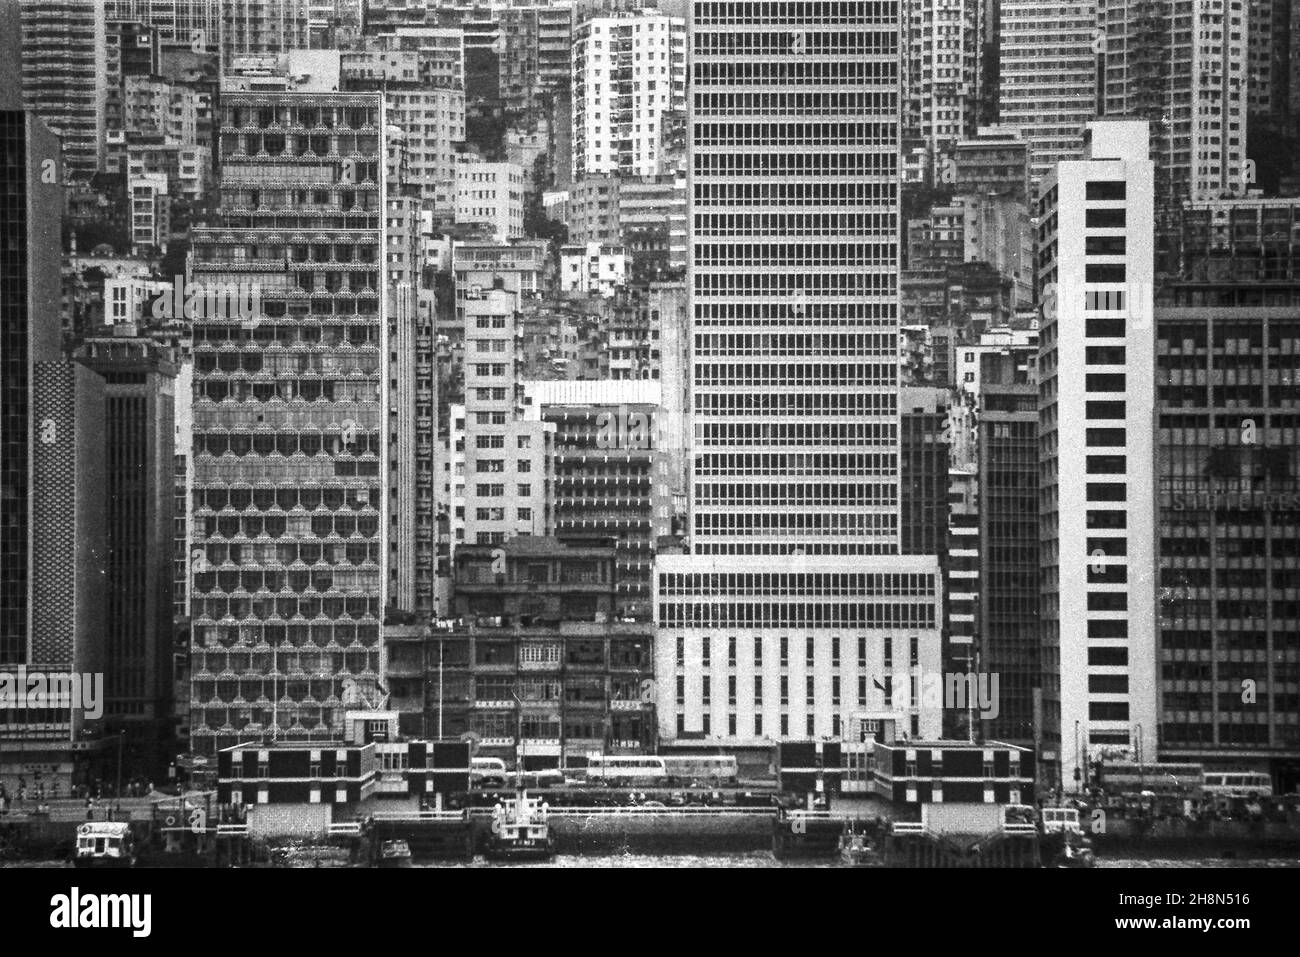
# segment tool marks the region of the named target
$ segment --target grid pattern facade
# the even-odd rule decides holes
[[[193,278],[209,290],[257,289],[262,299],[251,320],[203,311],[194,324],[193,654],[191,726],[194,751],[204,753],[270,732],[292,738],[325,738],[342,730],[344,685],[378,679],[380,625],[385,596],[385,366],[382,100],[378,94],[284,94],[227,95],[222,101],[220,224],[194,231]]]
[[[690,545],[697,554],[776,555],[800,548],[810,555],[888,554],[898,550],[897,324],[898,302],[899,3],[895,0],[854,3],[700,2],[691,5],[692,87],[689,122],[692,146],[690,284],[693,332],[694,451]]]
[[[1031,179],[1036,184],[1056,163],[1081,156],[1083,126],[1096,115],[1097,0],[1061,0],[1047,5],[1037,0],[1004,0],[999,7],[999,125],[1019,129],[1030,147]]]
[[[1300,320],[1294,308],[1169,307],[1157,309],[1158,485],[1160,512],[1160,753],[1209,761],[1220,758],[1282,758],[1300,758],[1300,480]]]

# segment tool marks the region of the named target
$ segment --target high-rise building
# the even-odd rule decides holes
[[[852,6],[823,19],[777,3],[758,3],[751,23],[734,26],[725,7],[697,4],[693,21],[693,89],[691,109],[691,285],[695,419],[691,547],[696,554],[776,555],[802,548],[810,555],[889,554],[898,549],[898,355],[898,28],[896,4]]]
[[[103,160],[105,91],[107,75],[104,0],[21,0],[21,38],[22,88],[25,106],[33,110],[61,140],[69,180],[88,180],[101,168]]]
[[[146,336],[113,335],[88,339],[78,350],[78,360],[103,378],[104,397],[107,549],[105,568],[106,605],[100,618],[105,635],[104,655],[107,734],[124,732],[129,758],[126,774],[159,775],[171,755],[171,724],[173,607],[174,407],[175,368],[169,351]]]
[[[1250,0],[1247,16],[1249,65],[1247,83],[1249,112],[1253,115],[1287,116],[1299,103],[1292,99],[1291,77],[1293,70],[1300,71],[1300,49],[1295,46],[1300,37],[1300,6],[1292,0]]]
[[[941,674],[943,583],[936,557],[899,555],[898,287],[899,22],[897,4],[834,5],[821,17],[816,7],[764,1],[746,6],[743,25],[735,22],[730,4],[691,6],[690,219],[689,281],[694,426],[687,555],[660,550],[655,569],[656,683],[661,747],[692,749],[726,746],[758,754],[776,740],[843,739],[865,713],[885,711],[914,737],[935,737],[942,731],[942,704],[921,694],[925,673]]]
[[[466,321],[464,372],[465,415],[465,541],[470,544],[498,544],[521,535],[545,536],[554,528],[548,496],[552,481],[554,424],[524,418],[519,349],[519,295],[494,287],[464,301]]]
[[[950,155],[955,142],[975,131],[980,93],[980,62],[984,24],[983,0],[902,0],[905,69],[904,136],[920,138],[930,152],[932,169],[942,169],[941,157]]]
[[[270,734],[277,737],[327,739],[342,728],[344,685],[367,686],[378,679],[380,624],[386,600],[387,315],[384,116],[379,93],[224,93],[220,122],[221,177],[217,224],[193,230],[192,272],[199,291],[194,317],[194,572],[192,596],[192,742],[196,753]]]
[[[1078,791],[1086,782],[1088,760],[1102,747],[1130,748],[1144,759],[1154,759],[1157,729],[1154,552],[1154,333],[1151,327],[1153,268],[1153,170],[1146,122],[1100,121],[1089,124],[1083,159],[1062,162],[1041,184],[1040,283],[1044,298],[1039,367],[1040,493],[1045,750],[1057,755],[1063,788]]]
[[[222,0],[220,12],[220,40],[221,72],[232,72],[235,58],[271,54],[284,54],[291,50],[311,48],[309,0]]]
[[[1081,157],[1084,125],[1097,115],[1097,0],[1061,0],[1047,5],[1036,0],[1003,0],[999,9],[999,125],[1019,130],[1030,149],[1031,180],[1035,185],[1056,163]]]
[[[1271,772],[1276,793],[1290,792],[1300,780],[1300,640],[1300,608],[1293,585],[1300,575],[1300,465],[1296,453],[1300,431],[1300,199],[1247,198],[1187,204],[1183,211],[1176,266],[1166,277],[1155,308],[1157,360],[1157,474],[1160,514],[1159,527],[1160,757],[1203,762],[1208,767]]]
[[[1176,206],[1186,199],[1202,199],[1243,192],[1247,115],[1247,11],[1239,0],[1098,0],[1098,19],[1103,41],[1104,81],[1101,98],[1106,116],[1146,120],[1150,125],[1152,157],[1156,164],[1158,204]]]
[[[686,110],[686,26],[682,19],[645,11],[614,16],[600,16],[580,21],[574,29],[572,53],[572,138],[576,180],[591,174],[654,175],[661,172],[660,132],[665,113]]]
[[[981,671],[999,675],[999,713],[982,724],[985,738],[1038,748],[1036,704],[1041,695],[1039,607],[1038,393],[1036,383],[1019,364],[1014,351],[981,354],[977,455],[981,587],[979,609],[978,646]]]
[[[612,545],[615,550],[615,616],[647,621],[651,618],[650,593],[656,538],[672,533],[671,482],[666,480],[669,459],[662,443],[670,433],[664,426],[660,382],[649,380],[530,381],[524,384],[526,415],[554,425],[554,474],[550,504],[555,538],[570,545]]]
[[[12,675],[19,667],[63,674],[102,674],[103,635],[98,623],[103,606],[103,381],[89,369],[60,359],[60,231],[63,205],[61,145],[32,108],[24,109],[20,17],[27,14],[13,1],[0,5],[0,216],[6,227],[0,234],[0,668]],[[0,778],[13,795],[20,776],[34,788],[36,771],[63,789],[81,772],[76,757],[87,755],[99,715],[90,714],[85,701],[61,696],[40,706],[24,701],[0,709]]]
[[[167,46],[197,48],[208,50],[216,49],[221,26],[221,10],[224,0],[105,0],[105,12],[108,20],[119,20],[145,24],[157,30],[162,43]]]

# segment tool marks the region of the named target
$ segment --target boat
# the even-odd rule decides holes
[[[412,866],[412,854],[408,843],[404,840],[385,840],[381,846],[378,862],[378,866],[382,868],[399,868]]]
[[[541,798],[530,798],[522,790],[513,798],[508,798],[497,804],[493,811],[491,831],[487,839],[485,855],[489,860],[547,860],[555,855],[555,842],[549,831],[548,808]]]
[[[1044,866],[1056,868],[1090,868],[1095,866],[1095,857],[1090,838],[1080,825],[1078,807],[1057,806],[1041,808],[1040,815],[1042,836],[1041,851]]]
[[[73,862],[75,867],[134,867],[137,861],[133,835],[128,822],[86,822],[78,827]]]
[[[841,837],[840,846],[841,860],[846,864],[856,867],[882,867],[886,866],[881,847],[878,834],[855,830],[849,825]]]

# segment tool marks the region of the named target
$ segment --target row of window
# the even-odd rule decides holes
[[[778,263],[783,268],[798,266],[873,266],[892,265],[897,262],[898,252],[896,243],[698,243],[694,244],[694,261],[697,266],[764,266]]]
[[[863,84],[877,86],[887,92],[898,90],[898,64],[892,60],[862,61],[828,60],[761,60],[741,59],[729,62],[713,62],[697,59],[693,64],[693,88],[699,89],[709,86],[757,85],[769,89],[785,84],[845,87]]]
[[[744,386],[751,387],[778,385],[787,387],[808,386],[837,387],[888,387],[897,385],[898,366],[894,363],[721,363],[697,362],[693,364],[694,382],[697,386]]]
[[[908,628],[931,629],[935,627],[935,609],[933,603],[824,602],[806,603],[784,603],[763,601],[751,603],[702,602],[660,602],[658,620],[661,627],[674,628],[779,628],[783,627],[852,628]]]
[[[694,170],[698,177],[743,176],[782,177],[815,176],[894,176],[897,172],[897,155],[885,152],[840,152],[808,153],[765,152],[759,153],[715,153],[701,152],[694,155]]]
[[[895,455],[880,453],[793,452],[789,453],[707,453],[696,456],[694,474],[698,477],[714,475],[730,477],[747,475],[784,478],[788,480],[828,477],[848,477],[859,479],[868,476],[895,476],[898,470]]]
[[[896,428],[892,424],[870,423],[828,423],[806,422],[784,423],[761,422],[712,424],[696,422],[696,438],[698,446],[808,446],[845,445],[892,446],[896,440]]]
[[[659,576],[660,595],[665,597],[723,595],[746,596],[791,595],[814,596],[864,595],[887,597],[933,596],[935,588],[935,575],[919,573],[780,572],[696,573],[662,572]]]
[[[853,416],[870,415],[891,416],[895,413],[897,396],[892,392],[876,393],[810,392],[802,390],[794,392],[694,393],[695,411],[703,416],[716,415],[761,415],[766,417],[791,416],[829,416],[838,415]]]

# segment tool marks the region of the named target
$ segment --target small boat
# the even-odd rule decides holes
[[[134,844],[134,838],[128,822],[86,822],[78,827],[73,863],[78,868],[101,867],[134,867],[137,860]]]
[[[855,867],[881,867],[885,866],[884,860],[875,841],[866,835],[851,833],[846,833],[841,840],[840,850],[841,858],[845,863]]]
[[[490,860],[546,860],[555,855],[555,843],[549,832],[548,808],[541,798],[530,798],[522,790],[513,798],[505,799],[494,808],[491,832],[488,837],[484,855]]]
[[[1046,866],[1057,868],[1090,868],[1095,866],[1095,857],[1090,838],[1081,826],[1078,807],[1043,807],[1039,813],[1042,833],[1041,852]]]
[[[408,843],[404,840],[385,840],[381,846],[378,862],[378,866],[382,868],[399,868],[412,866],[412,854]]]

